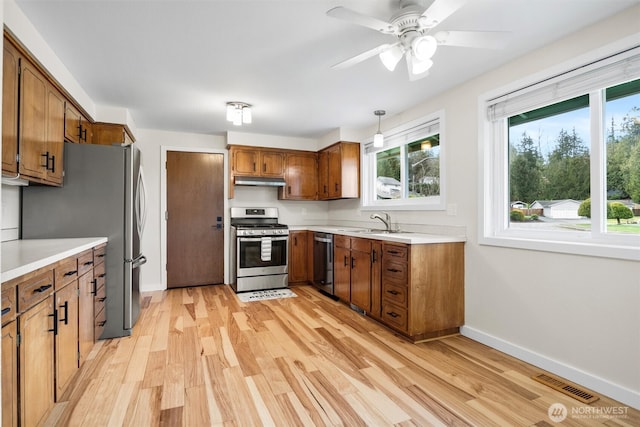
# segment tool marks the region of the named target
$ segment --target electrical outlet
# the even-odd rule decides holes
[[[455,204],[448,204],[447,207],[447,215],[452,216],[456,216],[457,214],[457,205]]]

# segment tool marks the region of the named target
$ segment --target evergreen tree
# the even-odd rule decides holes
[[[542,158],[532,138],[524,132],[518,145],[514,150],[510,150],[510,196],[512,201],[522,201],[527,203],[531,203],[540,197],[542,178]]]
[[[584,143],[574,130],[570,133],[563,129],[559,133],[555,149],[550,153],[545,175],[546,180],[545,184],[545,198],[552,199],[567,199],[582,200],[588,198],[590,194],[590,157],[588,149]]]

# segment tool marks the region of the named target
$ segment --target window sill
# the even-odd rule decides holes
[[[549,252],[617,259],[623,260],[640,261],[640,246],[636,245],[622,245],[590,241],[555,241],[542,238],[538,238],[515,236],[484,236],[479,239],[479,245],[494,246],[530,250]]]

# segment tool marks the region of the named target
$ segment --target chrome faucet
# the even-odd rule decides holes
[[[384,219],[380,214],[376,213],[375,213],[370,216],[371,219],[378,219],[384,223],[386,228],[387,233],[392,231],[391,224],[391,220],[390,215],[386,212],[382,212],[383,215],[384,213]]]

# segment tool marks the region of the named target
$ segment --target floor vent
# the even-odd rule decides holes
[[[560,392],[576,399],[584,403],[589,404],[598,400],[600,398],[575,385],[566,382],[559,378],[544,374],[541,374],[533,376],[531,378]]]

